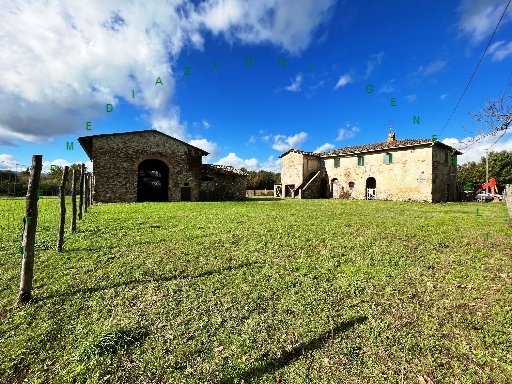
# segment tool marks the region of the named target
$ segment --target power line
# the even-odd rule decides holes
[[[447,121],[443,128],[439,134],[440,136],[448,125],[462,100],[468,89],[470,84],[474,77],[493,39],[497,31],[506,12],[512,0],[509,0],[496,26],[483,53],[482,54],[467,84],[458,100]]]

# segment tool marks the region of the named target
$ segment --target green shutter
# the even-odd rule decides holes
[[[336,168],[340,167],[340,159],[334,159],[334,167]]]

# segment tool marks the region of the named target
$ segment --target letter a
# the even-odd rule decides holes
[[[158,77],[155,83],[155,85],[159,84],[163,85],[163,83],[161,79],[159,78],[161,77]]]

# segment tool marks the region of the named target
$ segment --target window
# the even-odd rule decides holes
[[[392,154],[390,153],[386,153],[384,156],[384,163],[387,164],[392,164]]]
[[[355,183],[353,182],[349,182],[349,184],[348,184],[350,189],[353,189],[355,185]]]
[[[357,162],[358,166],[364,166],[364,156],[357,156]]]
[[[340,159],[338,158],[339,159],[334,159],[334,167],[336,168],[340,167]]]

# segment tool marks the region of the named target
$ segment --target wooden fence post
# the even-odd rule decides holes
[[[35,248],[35,240],[38,212],[38,192],[42,167],[42,155],[33,155],[31,171],[26,198],[25,223],[23,237],[23,254],[20,277],[20,283],[18,300],[23,303],[28,302],[31,298],[31,294],[33,279]]]
[[[71,233],[75,233],[76,231],[77,208],[76,191],[76,183],[77,175],[78,173],[76,169],[72,169],[72,181],[71,192],[72,208]]]
[[[84,213],[87,213],[88,209],[88,174],[86,171],[84,179],[84,198],[83,202],[84,206]]]
[[[93,204],[93,200],[94,184],[93,186],[94,181],[94,177],[92,171],[90,174],[90,182],[89,199],[89,205],[92,206]]]
[[[85,175],[85,164],[82,163],[81,166],[80,180],[79,201],[79,208],[78,217],[80,221],[82,219],[83,211],[84,198],[83,193],[84,193]]]
[[[64,241],[64,230],[66,213],[65,196],[65,189],[69,168],[68,166],[65,166],[63,172],[61,184],[59,189],[60,201],[60,219],[59,234],[57,246],[57,251],[62,252],[63,245]]]

